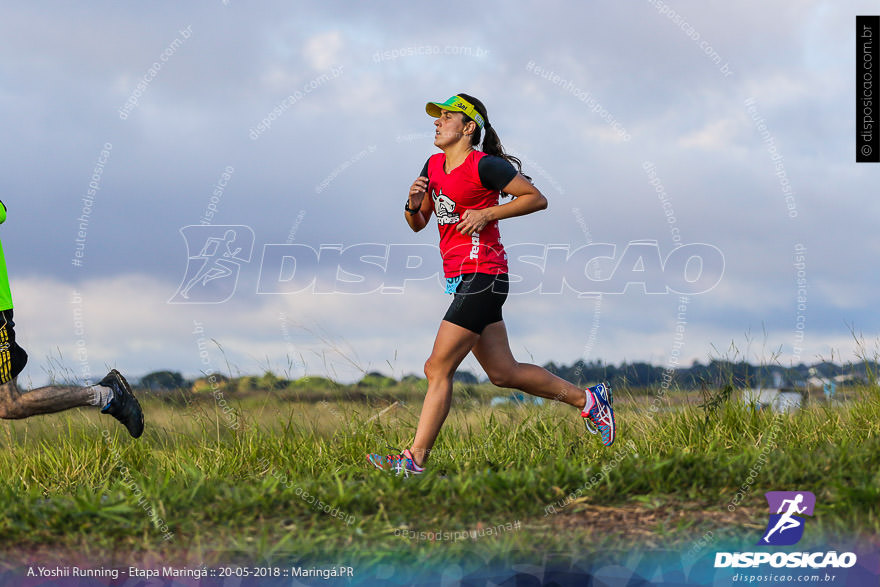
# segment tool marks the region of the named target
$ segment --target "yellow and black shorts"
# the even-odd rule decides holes
[[[15,338],[13,316],[13,309],[0,311],[0,384],[3,384],[15,378],[24,368],[27,362],[27,353],[15,342]]]

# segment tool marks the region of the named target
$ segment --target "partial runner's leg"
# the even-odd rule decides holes
[[[143,413],[126,380],[115,368],[96,385],[91,387],[69,386],[48,386],[21,393],[14,378],[0,385],[0,419],[20,419],[42,414],[54,413],[77,407],[92,406],[101,408],[101,412],[113,416],[125,426],[131,436],[136,438],[142,435],[144,427]]]
[[[20,419],[38,415],[58,412],[77,407],[92,405],[101,408],[101,412],[112,416],[121,422],[133,437],[138,438],[143,432],[143,413],[126,380],[116,369],[111,370],[98,384],[90,387],[60,385],[46,386],[24,393],[17,387],[17,377],[27,364],[27,353],[16,343],[12,308],[0,311],[0,419]]]
[[[13,317],[14,313],[12,309],[0,310],[0,419],[19,419],[41,414],[57,412],[80,406],[89,405],[95,394],[92,390],[73,386],[50,386],[36,389],[22,394],[17,385],[17,377],[22,371],[27,363],[28,357],[26,351],[17,344],[16,340]]]
[[[16,378],[0,385],[0,418],[7,419],[20,419],[41,414],[53,413],[81,406],[92,405],[95,397],[95,391],[91,388],[72,386],[48,386],[21,393],[16,383]]]
[[[480,335],[465,328],[444,320],[439,327],[432,352],[424,367],[424,371],[428,381],[428,387],[411,451],[417,465],[421,466],[426,460],[450,409],[452,392],[452,378],[459,365],[479,339]]]
[[[517,362],[512,355],[504,322],[500,321],[486,326],[472,351],[494,385],[501,387],[517,389],[533,395],[566,403],[581,409],[585,407],[586,395],[584,390],[536,365]]]
[[[503,387],[515,388],[533,395],[563,402],[581,409],[581,414],[591,422],[595,428],[586,427],[592,433],[600,433],[604,445],[609,446],[614,442],[616,431],[613,409],[603,384],[584,390],[562,379],[535,365],[517,362],[512,356],[503,320],[486,326],[479,340],[472,350],[475,356],[485,370],[493,384]]]

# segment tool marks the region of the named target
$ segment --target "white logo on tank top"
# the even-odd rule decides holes
[[[452,199],[442,193],[442,188],[439,193],[432,192],[432,198],[434,203],[434,207],[437,218],[438,224],[443,225],[459,223],[460,219],[459,214],[454,213],[456,204]]]
[[[480,238],[480,233],[477,231],[472,234],[471,238],[472,246],[469,258],[472,259],[478,259],[479,252]]]

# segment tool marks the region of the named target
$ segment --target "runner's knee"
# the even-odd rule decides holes
[[[497,367],[488,369],[487,374],[491,383],[498,387],[514,388],[518,379],[517,376],[518,363],[514,363],[511,365],[506,365],[500,368]]]
[[[424,365],[424,374],[429,381],[445,378],[451,378],[453,374],[454,370],[451,370],[449,366],[438,360],[432,356],[428,358]]]

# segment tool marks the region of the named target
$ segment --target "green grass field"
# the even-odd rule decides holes
[[[452,411],[429,463],[428,474],[404,480],[369,468],[365,453],[409,446],[421,406],[413,393],[384,413],[393,396],[363,401],[310,401],[304,395],[250,394],[227,397],[235,415],[223,414],[212,395],[143,399],[148,429],[140,440],[131,440],[113,419],[85,409],[52,416],[0,423],[4,449],[0,455],[0,544],[8,567],[34,556],[102,561],[106,564],[159,561],[178,564],[267,563],[296,560],[373,565],[412,554],[429,563],[450,560],[503,560],[512,553],[536,558],[608,547],[609,552],[659,548],[696,552],[709,543],[753,544],[766,521],[765,490],[810,490],[818,497],[810,539],[877,541],[880,524],[880,393],[860,388],[841,406],[812,405],[793,416],[751,411],[730,401],[709,412],[684,396],[665,397],[656,413],[651,412],[652,399],[615,392],[618,440],[610,450],[586,432],[575,409],[561,405],[487,407],[488,386],[457,386]]]

